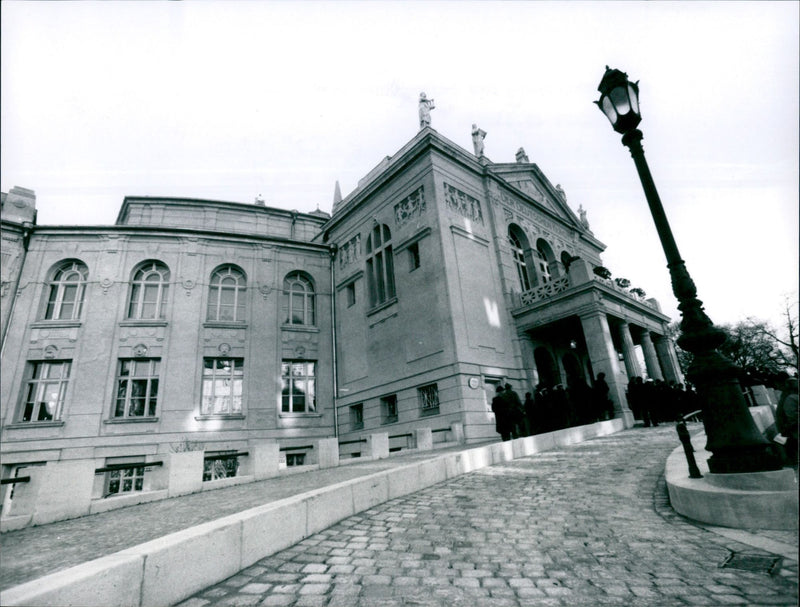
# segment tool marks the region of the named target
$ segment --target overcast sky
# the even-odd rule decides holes
[[[435,99],[432,127],[470,152],[472,122],[487,131],[485,153],[494,162],[512,162],[520,145],[554,184],[562,184],[572,208],[585,207],[594,234],[608,247],[602,258],[615,277],[626,277],[660,300],[665,312],[678,319],[665,259],[629,152],[593,102],[607,63],[639,81],[645,152],[680,249],[711,319],[720,324],[749,316],[777,319],[786,293],[796,300],[798,275],[798,22],[798,2],[305,2],[2,2],[1,191],[17,185],[36,191],[39,225],[113,224],[125,195],[193,197],[250,203],[260,194],[269,206],[305,211],[330,210],[336,179],[345,197],[384,156],[393,154],[418,132],[417,100],[422,90]]]

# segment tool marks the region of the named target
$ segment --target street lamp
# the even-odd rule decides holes
[[[736,473],[778,470],[783,466],[780,458],[757,428],[749,412],[738,379],[740,370],[716,350],[725,341],[725,334],[715,326],[705,313],[694,284],[680,255],[644,155],[642,144],[643,134],[637,127],[641,120],[638,96],[638,82],[630,82],[626,73],[607,67],[598,89],[602,96],[595,102],[607,117],[615,131],[622,133],[622,144],[629,148],[638,172],[657,232],[666,256],[674,294],[678,300],[682,318],[680,325],[681,335],[677,340],[680,347],[693,354],[693,360],[687,372],[688,379],[695,385],[703,412],[703,420],[707,438],[706,449],[713,454],[707,462],[711,473]]]

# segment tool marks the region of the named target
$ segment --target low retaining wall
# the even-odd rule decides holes
[[[740,529],[778,529],[789,530],[798,529],[798,486],[794,471],[787,468],[776,472],[733,474],[713,474],[709,472],[707,460],[712,454],[702,449],[694,449],[698,467],[703,477],[697,479],[689,478],[688,464],[682,447],[677,447],[667,459],[665,477],[671,504],[675,511],[691,519],[712,525]],[[693,437],[694,444],[705,440],[705,436],[701,434]]]
[[[209,586],[225,579],[265,557],[292,546],[307,537],[353,515],[389,500],[407,495],[460,475],[485,467],[617,432],[625,427],[621,418],[473,448],[383,471],[295,496],[184,530],[17,586],[0,593],[0,604],[5,606],[160,607],[176,603]]]

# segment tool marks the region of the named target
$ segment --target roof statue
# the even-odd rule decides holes
[[[430,111],[435,108],[434,101],[432,98],[428,99],[425,92],[421,92],[419,100],[419,111],[420,129],[431,126],[431,120]]]
[[[590,227],[587,217],[587,213],[585,209],[579,204],[578,212],[580,216],[580,221],[584,228],[585,228],[589,231]]]
[[[567,199],[566,194],[561,184],[556,184],[555,188],[563,199],[565,202]]]
[[[484,140],[487,133],[483,130],[477,127],[477,125],[473,123],[471,132],[474,150],[475,155],[480,158],[484,156]]]
[[[523,147],[521,147],[517,150],[516,155],[516,162],[519,163],[528,163],[530,162],[528,157]]]

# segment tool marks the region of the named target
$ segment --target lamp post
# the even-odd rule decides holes
[[[626,73],[608,67],[598,87],[601,97],[595,102],[607,117],[615,131],[623,135],[622,142],[631,152],[667,261],[673,292],[679,302],[681,335],[677,340],[680,347],[694,355],[687,373],[689,380],[695,385],[703,412],[703,420],[707,438],[706,449],[713,454],[707,462],[711,473],[734,473],[779,470],[783,465],[769,443],[758,430],[749,412],[738,379],[740,370],[716,350],[725,341],[725,334],[715,326],[703,310],[702,302],[697,299],[697,290],[680,255],[646,160],[641,142],[644,136],[637,127],[641,120],[638,96],[638,82],[630,82]]]

